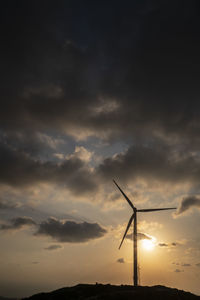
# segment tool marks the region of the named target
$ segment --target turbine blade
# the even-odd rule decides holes
[[[168,210],[177,209],[175,207],[173,208],[163,208],[149,209],[138,209],[137,212],[150,212],[155,211]]]
[[[134,218],[134,214],[133,214],[130,219],[126,228],[124,235],[120,244],[119,249],[120,249],[125,238],[131,224]]]
[[[126,195],[115,181],[114,179],[113,181],[114,183],[120,191],[127,201],[132,208],[135,209],[134,205],[132,203],[128,197]]]

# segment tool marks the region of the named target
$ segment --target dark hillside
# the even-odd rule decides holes
[[[128,299],[135,300],[158,300],[189,300],[200,299],[200,297],[185,291],[170,288],[162,286],[144,287],[140,286],[136,287],[126,285],[116,286],[108,284],[107,285],[99,284],[94,285],[86,284],[80,284],[73,287],[68,287],[64,288],[48,293],[43,293],[37,294],[25,299],[34,300],[58,300],[56,299],[63,300],[79,300],[77,299],[83,300],[87,299],[88,300],[119,300],[123,299],[124,300]]]

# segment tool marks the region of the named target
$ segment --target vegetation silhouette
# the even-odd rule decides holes
[[[63,288],[47,293],[42,293],[34,295],[28,298],[24,298],[23,300],[59,300],[65,300],[109,300],[130,300],[128,299],[135,300],[194,300],[200,299],[200,297],[185,291],[180,290],[163,286],[155,286],[151,287],[143,286],[137,286],[123,285],[119,286],[107,284],[106,285],[100,284],[80,284],[73,287],[67,287]]]

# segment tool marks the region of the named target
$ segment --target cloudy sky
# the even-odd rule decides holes
[[[131,214],[130,208],[112,182],[113,177],[138,208],[178,207],[175,213],[171,211],[139,214],[139,250],[140,282],[143,286],[161,284],[186,290],[200,294],[200,240],[199,236],[200,218],[200,91],[199,87],[200,73],[200,25],[198,1],[166,1],[140,0],[128,1],[29,0],[1,1],[1,59],[0,160],[0,260],[1,269],[0,296],[27,296],[37,292],[50,290],[79,283],[95,283],[132,284],[132,253],[131,230],[120,251],[118,247]],[[149,248],[143,241],[150,241],[154,246]]]

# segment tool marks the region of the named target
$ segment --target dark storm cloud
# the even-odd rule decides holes
[[[8,209],[12,209],[17,207],[17,204],[16,204],[3,200],[0,199],[0,210]]]
[[[62,248],[62,246],[60,245],[51,245],[43,249],[50,251],[52,251],[57,250]]]
[[[0,173],[0,183],[8,184],[9,185],[19,187],[26,186],[38,183],[44,182],[61,184],[68,187],[72,192],[79,194],[84,193],[89,191],[93,191],[97,189],[96,183],[91,171],[85,163],[81,160],[77,158],[66,159],[63,163],[59,164],[51,161],[43,162],[39,159],[34,159],[26,153],[16,150],[12,148],[7,145],[0,143],[0,162],[1,166]]]
[[[36,236],[49,236],[55,240],[59,242],[78,243],[83,243],[93,239],[99,238],[104,236],[107,232],[107,230],[103,228],[97,223],[89,223],[87,222],[77,223],[73,221],[68,221],[62,222],[52,217],[38,224],[30,217],[18,217],[13,219],[12,219],[6,223],[0,224],[0,230],[3,231],[15,230],[19,230],[27,226],[33,226],[37,228],[36,232],[33,234]],[[55,244],[49,246],[43,249],[50,251],[61,249],[63,246]]]
[[[125,139],[134,144],[125,153],[107,159],[97,168],[96,173],[102,182],[119,175],[125,182],[136,177],[174,182],[190,181],[195,183],[199,182],[200,166],[199,161],[193,153],[199,149],[200,110],[199,93],[200,40],[199,36],[200,22],[195,2],[163,1],[159,3],[152,1],[128,1],[125,6],[115,1],[104,2],[78,1],[78,5],[71,1],[23,1],[17,2],[2,2],[1,17],[3,24],[0,29],[3,40],[1,51],[2,90],[0,96],[2,100],[0,115],[0,125],[3,133],[0,148],[0,182],[14,186],[22,186],[35,184],[41,182],[57,183],[65,185],[76,194],[97,190],[97,183],[94,175],[81,160],[70,159],[60,164],[40,161],[40,154],[46,151],[48,156],[51,147],[38,133],[50,132],[54,136],[60,133],[87,135],[89,133],[117,139]]]
[[[198,158],[196,158],[191,154],[178,152],[164,143],[160,143],[149,145],[136,145],[129,147],[127,151],[116,155],[114,157],[105,159],[98,167],[97,171],[103,180],[110,180],[117,177],[121,178],[124,182],[135,179],[140,178],[148,180],[155,179],[159,181],[178,182],[183,182],[185,181],[198,184],[200,177],[200,164]]]
[[[183,213],[194,207],[200,208],[200,199],[198,197],[194,196],[189,196],[185,198],[184,198],[180,204],[180,205],[176,214],[178,215]]]
[[[98,189],[98,184],[104,183],[117,177],[124,182],[128,182],[141,178],[147,181],[153,180],[177,183],[188,182],[194,185],[198,185],[200,177],[200,164],[198,158],[190,153],[180,152],[174,151],[173,147],[167,145],[160,141],[154,142],[148,145],[144,145],[140,143],[130,147],[124,152],[109,158],[104,159],[100,165],[91,170],[87,163],[77,157],[68,157],[59,164],[50,160],[43,161],[13,147],[4,143],[0,143],[0,161],[1,165],[0,174],[0,183],[6,184],[17,187],[22,187],[44,182],[59,184],[66,187],[76,194],[79,195],[90,192],[96,192]],[[199,200],[195,198],[191,198],[183,203],[179,210],[179,214],[191,206],[198,206]]]
[[[54,239],[60,242],[77,243],[81,243],[89,241],[89,240],[99,238],[105,235],[107,231],[98,224],[96,223],[89,223],[85,222],[81,223],[77,223],[72,221],[68,221],[62,222],[53,218],[50,218],[46,221],[42,222],[39,226],[38,231],[34,234],[36,235],[40,235],[49,236]]]
[[[1,27],[1,36],[5,37],[2,47],[2,74],[5,82],[1,97],[3,101],[0,116],[2,127],[15,131],[26,127],[34,130],[40,128],[51,128],[64,129],[68,131],[75,127],[103,133],[107,130],[113,136],[140,134],[145,136],[163,132],[169,136],[174,135],[190,139],[195,137],[199,140],[198,136],[199,124],[199,67],[200,63],[199,52],[200,48],[199,37],[200,24],[195,3],[183,1],[182,5],[177,1],[166,1],[158,3],[151,1],[130,1],[123,6],[115,1],[92,3],[87,1],[83,4],[80,0],[78,6],[71,1],[51,1],[42,3],[21,1],[19,6],[16,1],[11,7],[7,2],[3,2],[2,19],[5,25]],[[111,99],[116,102],[118,109],[109,108]]]
[[[140,233],[140,231],[137,235],[137,236],[139,240],[146,239],[150,240],[153,239],[149,236],[143,233]],[[132,240],[133,240],[133,234],[132,233],[127,235],[126,234],[126,238]]]
[[[51,154],[56,151],[57,145],[58,144],[63,142],[62,139],[59,139],[55,137],[50,136],[42,132],[34,132],[31,130],[26,130],[25,127],[23,131],[14,131],[0,132],[0,139],[1,143],[8,145],[12,148],[17,150],[23,153],[27,153],[29,155],[33,157],[37,157],[48,152],[48,154]]]
[[[4,231],[5,230],[18,230],[24,227],[25,226],[30,226],[34,225],[35,226],[36,224],[34,220],[32,218],[28,217],[17,217],[19,218],[15,218],[10,221],[10,223],[6,224],[0,224],[0,230]]]
[[[116,260],[118,261],[116,262],[124,264],[125,263],[124,258],[120,258]]]

